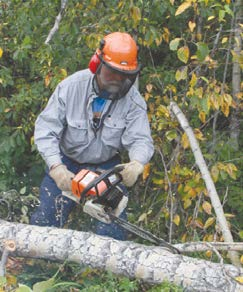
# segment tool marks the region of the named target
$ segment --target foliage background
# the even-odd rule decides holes
[[[61,1],[39,1],[1,0],[0,5],[0,86],[0,218],[28,223],[29,217],[38,201],[38,189],[44,170],[44,165],[33,143],[33,132],[35,119],[45,105],[51,93],[59,82],[67,76],[86,67],[100,40],[105,33],[115,31],[125,31],[131,33],[138,42],[140,59],[144,67],[139,78],[139,88],[148,105],[148,110],[156,151],[150,164],[146,168],[142,178],[131,191],[128,213],[130,221],[136,223],[169,241],[176,242],[195,240],[223,240],[204,184],[185,135],[169,111],[168,106],[171,100],[176,101],[187,117],[194,130],[216,186],[235,240],[240,241],[243,237],[243,222],[240,216],[243,212],[242,177],[242,133],[240,129],[242,122],[242,82],[235,91],[233,66],[236,64],[242,70],[243,57],[241,45],[235,34],[237,28],[242,36],[242,24],[237,20],[242,13],[241,1],[217,0],[158,1],[154,0],[120,1],[115,0],[68,1],[58,30],[47,46],[44,42],[60,10]],[[82,230],[82,224],[88,219],[77,209],[70,218],[69,227]],[[210,252],[200,256],[212,259]],[[233,126],[234,120],[238,121],[237,127]]]

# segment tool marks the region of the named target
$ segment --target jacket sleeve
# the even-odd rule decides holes
[[[49,168],[54,164],[61,163],[61,158],[59,144],[60,138],[66,123],[65,112],[65,98],[61,94],[62,89],[59,84],[50,98],[46,107],[40,114],[37,119],[35,124],[34,139],[36,145],[39,152]]]
[[[130,160],[136,160],[144,165],[149,162],[154,152],[153,140],[152,140],[150,128],[148,119],[147,114],[147,107],[145,102],[137,91],[135,91],[135,95],[131,96],[131,106],[129,111],[126,117],[126,128],[123,134],[122,139],[122,143],[124,147],[128,152]]]

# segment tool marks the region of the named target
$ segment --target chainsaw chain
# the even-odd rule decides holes
[[[148,231],[145,230],[123,219],[117,217],[111,213],[109,213],[109,216],[112,221],[120,226],[126,230],[150,242],[159,246],[162,246],[170,250],[171,252],[179,254],[180,252],[179,250],[172,245],[165,241],[164,239],[160,238],[159,238]]]

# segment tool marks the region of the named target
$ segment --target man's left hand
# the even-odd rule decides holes
[[[131,162],[119,165],[119,166],[123,166],[125,168],[119,173],[121,174],[123,179],[123,183],[128,187],[130,187],[134,185],[137,180],[138,176],[143,173],[144,168],[143,164],[135,160],[131,161]]]

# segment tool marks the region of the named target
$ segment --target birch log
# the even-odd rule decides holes
[[[126,241],[120,241],[107,237],[99,236],[91,233],[48,227],[41,227],[7,222],[0,219],[0,251],[4,250],[4,240],[9,239],[14,240],[16,245],[16,250],[11,256],[16,256],[47,259],[57,261],[69,261],[92,267],[110,271],[118,275],[122,275],[127,277],[140,279],[147,283],[158,284],[166,280],[184,287],[186,291],[243,292],[243,286],[238,283],[235,278],[243,276],[243,270],[232,265],[225,265],[219,264],[171,253],[161,247],[147,246]]]
[[[171,102],[169,107],[178,120],[181,126],[185,132],[187,136],[193,153],[197,164],[200,170],[202,177],[203,178],[207,188],[208,194],[210,198],[221,230],[224,238],[224,241],[233,242],[233,238],[227,223],[224,213],[223,208],[218,195],[214,184],[210,174],[203,156],[198,143],[196,139],[192,129],[189,124],[185,116],[178,106],[175,102]],[[238,254],[234,251],[229,251],[229,255],[232,263],[238,266],[240,265]]]

